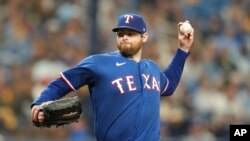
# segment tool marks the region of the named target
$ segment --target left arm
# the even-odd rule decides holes
[[[162,95],[172,95],[178,85],[179,81],[180,81],[184,66],[186,60],[190,53],[190,51],[189,51],[192,45],[194,38],[194,32],[193,28],[186,31],[190,31],[188,33],[186,32],[181,31],[180,28],[182,26],[183,22],[181,22],[177,24],[178,30],[178,38],[180,46],[179,47],[172,61],[168,67],[163,72],[163,74],[167,77],[168,81],[166,89],[163,91]],[[188,22],[188,23],[190,22],[186,21],[184,22]]]

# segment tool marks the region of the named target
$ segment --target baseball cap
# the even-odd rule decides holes
[[[136,14],[130,13],[122,15],[121,15],[118,20],[117,27],[113,28],[112,31],[115,32],[116,32],[120,29],[131,29],[141,33],[145,33],[146,31],[146,25],[142,16]]]

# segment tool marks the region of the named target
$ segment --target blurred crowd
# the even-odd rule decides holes
[[[30,105],[33,100],[50,81],[59,76],[59,72],[77,64],[81,60],[91,54],[99,53],[116,50],[115,35],[111,30],[116,24],[117,17],[122,13],[133,12],[143,15],[147,23],[150,38],[144,49],[143,56],[157,62],[162,69],[169,64],[178,46],[176,24],[181,21],[189,20],[195,30],[195,39],[190,56],[187,61],[181,81],[173,96],[161,98],[161,140],[176,141],[229,141],[229,124],[250,124],[250,118],[250,2],[246,0],[125,0],[0,0],[0,141],[18,138],[22,140],[68,140],[72,141],[85,140],[94,140],[92,107],[87,88],[83,87],[79,90],[78,95],[82,99],[84,114],[78,122],[61,128],[40,129],[33,126],[31,122],[30,111]]]

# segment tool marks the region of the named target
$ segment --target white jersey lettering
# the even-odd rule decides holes
[[[132,76],[126,76],[127,83],[129,90],[129,91],[133,91],[136,90],[136,87],[131,86],[134,84],[134,77]]]
[[[122,81],[124,80],[121,78],[119,78],[117,79],[113,81],[112,80],[112,84],[117,86],[121,94],[125,93],[124,92],[121,82]]]
[[[142,74],[142,75],[145,80],[144,88],[151,89],[150,84],[149,86],[148,82],[150,75]]]
[[[137,82],[133,79],[135,79],[134,76],[130,75],[126,76],[124,77],[126,78],[120,78],[116,79],[111,82],[113,85],[117,87],[121,94],[122,94],[133,91],[137,90],[137,84],[134,82]],[[160,86],[159,88],[160,82],[153,76],[148,75],[150,74],[141,74],[141,75],[145,80],[143,85],[143,89],[146,89],[151,90],[149,89],[155,90],[159,92],[160,92]],[[127,85],[127,87],[125,86],[122,85]],[[128,88],[126,89],[123,88]]]
[[[159,86],[156,79],[154,78],[156,77],[152,77],[152,89],[154,89],[158,91],[160,91]]]

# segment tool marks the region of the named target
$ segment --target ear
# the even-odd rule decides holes
[[[143,33],[142,35],[143,43],[146,43],[148,39],[148,33]]]

